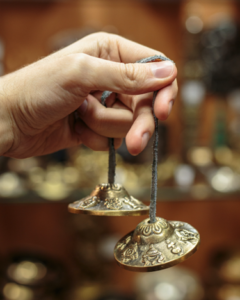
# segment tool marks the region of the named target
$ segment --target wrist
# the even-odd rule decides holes
[[[11,115],[9,111],[9,107],[8,103],[10,100],[9,89],[10,89],[7,78],[9,76],[3,76],[5,77],[0,77],[0,156],[7,156],[7,154],[11,147],[13,143],[13,139],[12,120]]]

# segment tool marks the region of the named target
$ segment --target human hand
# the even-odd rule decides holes
[[[156,117],[164,121],[168,116],[177,91],[176,75],[177,73],[175,65],[169,62],[162,62],[143,64],[133,64],[137,60],[161,53],[130,41],[118,36],[105,33],[98,33],[90,35],[67,47],[37,62],[6,76],[0,78],[1,108],[0,116],[1,120],[0,134],[1,138],[0,154],[11,157],[21,158],[47,154],[61,149],[78,145],[82,143],[95,150],[106,150],[108,146],[108,137],[115,137],[115,145],[119,147],[122,137],[126,136],[126,142],[129,152],[135,155],[141,152],[146,145],[154,130],[154,124],[152,112],[152,91],[159,90],[155,101],[154,110]],[[117,101],[110,97],[107,102],[108,108],[103,107],[99,101],[101,93],[105,90],[109,90],[117,93]],[[77,110],[80,117],[76,122],[73,114]]]

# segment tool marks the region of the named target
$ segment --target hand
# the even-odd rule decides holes
[[[15,72],[0,78],[1,109],[0,116],[0,155],[19,158],[42,155],[50,153],[61,149],[78,145],[82,143],[95,150],[106,150],[108,146],[108,137],[114,137],[117,148],[121,143],[121,138],[126,136],[126,144],[131,154],[136,155],[143,150],[152,134],[154,129],[154,123],[152,113],[152,91],[159,90],[154,107],[155,115],[161,120],[165,120],[168,116],[177,92],[176,76],[177,72],[175,65],[169,62],[160,62],[144,64],[133,64],[137,60],[161,53],[125,39],[119,36],[105,33],[97,33],[88,36],[69,46],[49,56]],[[99,101],[101,93],[105,90],[109,90],[117,93],[117,101],[111,97],[108,101],[108,108],[103,107]],[[80,117],[76,120],[73,113],[77,110]]]

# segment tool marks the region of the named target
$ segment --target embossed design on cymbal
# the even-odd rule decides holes
[[[68,209],[71,213],[80,214],[102,215],[107,216],[122,216],[126,215],[137,216],[147,214],[150,208],[140,201],[129,195],[123,186],[119,184],[111,184],[107,183],[98,185],[93,191],[90,196],[86,197],[71,204],[69,204]]]
[[[87,198],[80,203],[79,206],[80,207],[83,209],[84,209],[96,206],[100,201],[100,199],[96,196],[91,197]]]
[[[198,238],[197,234],[189,231],[190,230],[182,229],[175,229],[176,233],[181,241],[186,242],[188,241],[194,244],[197,243],[198,239]]]
[[[142,263],[144,263],[144,266],[155,265],[158,263],[160,263],[160,264],[164,261],[164,257],[161,252],[154,248],[153,244],[150,244],[148,251],[144,254],[142,256]]]
[[[125,263],[130,262],[128,261],[136,260],[138,257],[137,247],[137,243],[133,243],[135,244],[130,244],[130,246],[125,249],[122,253],[121,255],[122,259],[122,262]]]
[[[126,238],[126,240],[121,243],[118,243],[116,247],[121,250],[123,250],[131,240],[131,237],[130,236]]]
[[[148,236],[152,234],[160,234],[163,230],[168,228],[168,224],[164,219],[160,218],[159,217],[155,223],[148,223],[146,224],[142,222],[143,223],[139,226],[139,230],[144,236]]]
[[[170,221],[157,217],[155,223],[151,223],[149,218],[139,223],[135,230],[131,232],[121,239],[120,240],[115,247],[114,252],[114,256],[118,264],[122,267],[128,270],[142,272],[147,272],[165,269],[185,260],[190,256],[198,249],[200,242],[199,232],[190,225],[184,222]]]
[[[177,243],[175,243],[168,239],[167,241],[166,239],[167,248],[170,249],[173,254],[178,254],[182,252],[182,248],[178,245],[175,244]]]
[[[112,210],[119,210],[119,209],[123,208],[123,199],[115,198],[106,198],[105,201],[104,205],[109,209]]]

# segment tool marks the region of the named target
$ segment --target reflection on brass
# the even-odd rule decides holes
[[[13,283],[7,283],[3,288],[3,294],[6,300],[32,300],[34,299],[34,295],[32,290],[30,288]]]
[[[42,184],[45,179],[45,170],[43,168],[39,167],[35,167],[31,169],[30,169],[28,173],[29,181],[32,187],[34,187],[38,185],[38,184]]]
[[[32,168],[29,173],[29,180],[31,184],[31,188],[40,196],[50,201],[55,201],[64,199],[68,197],[72,192],[78,181],[79,175],[78,177],[78,172],[75,168],[69,167],[64,167],[59,164],[57,165],[51,165],[45,170],[39,167]]]
[[[239,189],[239,185],[240,175],[234,172],[233,171],[231,168],[227,167],[221,167],[214,173],[213,174],[210,182],[212,187],[219,192],[226,193],[235,191]]]
[[[140,201],[129,195],[123,186],[119,184],[99,184],[95,189],[90,196],[86,197],[71,204],[69,204],[68,209],[71,213],[80,214],[102,215],[105,216],[119,216],[128,215],[137,216],[147,214],[150,208],[144,204]]]
[[[1,175],[0,176],[0,196],[3,197],[17,197],[22,196],[27,193],[27,191],[21,178],[16,174],[12,172],[7,172]]]
[[[209,165],[212,163],[212,152],[210,148],[204,147],[194,147],[190,149],[188,153],[188,157],[191,163],[192,163],[197,166],[201,167]]]
[[[114,256],[118,264],[122,267],[128,270],[142,272],[149,272],[164,269],[172,266],[185,260],[197,250],[200,244],[200,237],[198,232],[190,225],[184,222],[170,221],[157,217],[155,223],[151,223],[149,218],[139,223],[135,230],[128,234],[119,241],[115,247]]]
[[[176,168],[174,176],[176,184],[181,187],[184,188],[189,188],[193,183],[195,179],[195,169],[190,165],[185,164],[181,164]]]
[[[8,167],[9,170],[13,172],[27,172],[31,170],[33,168],[38,166],[39,164],[39,158],[33,157],[29,157],[31,158],[22,159],[18,159],[10,158],[7,163]]]
[[[47,271],[46,267],[41,263],[37,263],[29,261],[21,261],[23,262],[11,264],[8,268],[7,272],[9,277],[10,278],[15,281],[21,284],[26,284],[28,285],[33,284],[40,280],[46,275]]]
[[[107,153],[101,152],[97,152],[87,149],[81,148],[71,155],[72,163],[79,175],[77,188],[91,188],[96,185],[100,182],[107,182],[107,169],[106,165],[107,157]],[[132,164],[125,162],[119,154],[116,154],[116,159],[118,168],[116,168],[116,182],[123,185],[128,191],[134,191],[135,196],[138,197],[138,193],[142,192],[139,186],[142,188],[149,188],[151,181],[151,169],[148,164]],[[158,186],[163,185],[165,181],[170,179],[174,176],[174,172],[176,168],[179,163],[179,158],[173,155],[168,157],[158,165]],[[88,162],[86,165],[86,161]]]
[[[72,167],[68,166],[70,167],[65,167],[63,170],[62,177],[63,181],[67,184],[77,186],[77,185],[79,181],[79,172],[76,168]]]
[[[45,182],[36,189],[35,190],[38,194],[40,196],[50,201],[56,201],[64,199],[68,197],[72,191],[72,189],[69,189],[67,186],[60,182]]]

